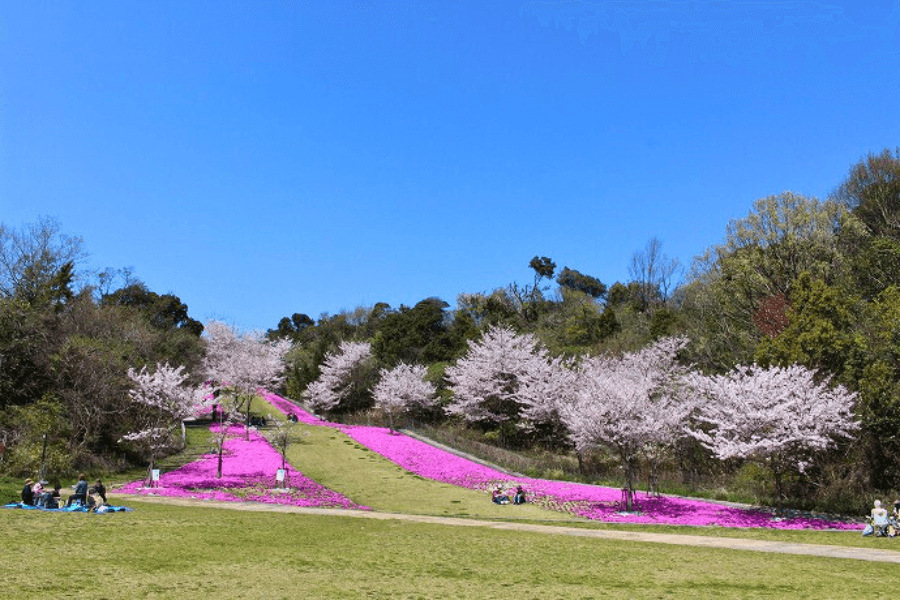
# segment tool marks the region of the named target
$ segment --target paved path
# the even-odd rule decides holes
[[[544,525],[518,522],[389,513],[371,511],[300,507],[265,503],[243,502],[220,502],[173,497],[118,494],[141,502],[145,502],[260,512],[273,512],[322,515],[385,520],[402,520],[451,526],[477,527],[613,540],[695,546],[702,547],[827,557],[893,563],[900,564],[900,546],[895,550],[876,548],[858,548],[733,538],[661,533],[587,529],[555,525]],[[893,540],[881,539],[872,539],[873,544],[897,544]]]

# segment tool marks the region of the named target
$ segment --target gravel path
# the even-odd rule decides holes
[[[308,508],[264,503],[242,502],[222,502],[158,496],[116,494],[138,502],[143,502],[235,510],[308,514],[385,520],[392,519],[452,526],[489,528],[503,530],[511,530],[612,540],[680,545],[837,558],[900,564],[900,546],[895,550],[876,548],[858,548],[720,537],[713,537],[679,534],[584,529],[557,525],[543,525],[517,522],[419,515],[399,514],[370,511],[318,508]],[[893,540],[881,539],[872,539],[873,544],[894,544]]]

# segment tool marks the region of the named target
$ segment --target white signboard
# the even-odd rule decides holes
[[[278,469],[276,473],[276,481],[280,483],[284,482],[285,478],[285,470],[283,469]]]
[[[151,477],[152,481],[157,482],[159,482],[160,478],[160,470],[158,469],[153,469],[151,473]]]

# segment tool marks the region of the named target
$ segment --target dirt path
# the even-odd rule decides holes
[[[584,529],[559,525],[545,525],[506,521],[387,513],[371,511],[300,507],[265,503],[241,502],[222,502],[158,496],[116,494],[135,501],[245,511],[308,514],[386,520],[392,519],[452,526],[489,528],[503,530],[511,530],[612,540],[680,545],[837,558],[893,563],[900,564],[900,544],[897,550],[874,548],[857,548],[719,537],[711,537],[683,534],[662,534],[658,533]],[[893,540],[873,539],[872,543],[894,544]]]

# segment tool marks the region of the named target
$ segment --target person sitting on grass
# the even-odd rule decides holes
[[[47,490],[42,493],[38,506],[48,509],[55,509],[59,508],[58,499],[57,501],[58,495],[54,496],[54,490]]]
[[[49,485],[45,480],[44,483],[43,491],[39,499],[36,500],[38,506],[47,509],[55,509],[59,508],[59,501],[60,495],[59,491],[60,487],[58,483],[51,489],[47,486]]]
[[[893,508],[888,519],[889,524],[888,529],[889,538],[893,538],[900,533],[900,500],[896,500],[893,505]]]
[[[34,504],[34,499],[32,485],[33,487],[33,482],[30,478],[25,480],[25,483],[21,493],[22,504],[30,506]]]
[[[43,493],[44,484],[48,484],[45,480],[41,480],[34,484],[32,488],[33,496],[35,504],[37,504]]]
[[[76,501],[82,504],[86,504],[87,498],[88,486],[85,475],[82,473],[78,475],[79,480],[75,486],[74,492],[67,500],[66,507],[70,506]]]
[[[524,504],[526,501],[525,492],[520,484],[516,489],[513,502],[517,505]]]
[[[101,498],[103,504],[107,504],[106,489],[100,478],[98,478],[95,483],[93,487],[94,493]]]
[[[888,511],[882,507],[882,504],[880,500],[875,500],[873,509],[871,510],[870,517],[874,535],[883,537],[889,535]]]
[[[509,497],[503,493],[499,486],[493,490],[492,495],[492,501],[497,504],[509,504]]]

